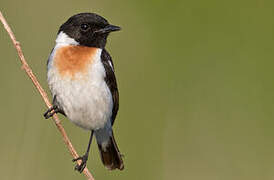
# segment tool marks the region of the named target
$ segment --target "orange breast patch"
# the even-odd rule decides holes
[[[96,53],[97,48],[81,46],[66,46],[58,49],[55,56],[54,61],[56,67],[61,76],[69,76],[74,79],[75,74],[78,73],[87,73],[88,67],[88,65],[92,63],[94,56]]]

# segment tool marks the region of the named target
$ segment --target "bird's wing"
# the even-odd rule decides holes
[[[111,57],[108,52],[104,49],[103,50],[101,55],[101,59],[105,69],[106,73],[105,82],[106,80],[107,86],[108,86],[110,90],[112,95],[113,105],[111,121],[112,125],[113,125],[118,111],[119,105],[119,94],[117,86],[116,79],[114,72],[114,66]]]

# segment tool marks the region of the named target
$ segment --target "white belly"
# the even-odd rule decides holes
[[[77,73],[74,78],[61,76],[58,72],[57,68],[54,65],[53,59],[54,55],[54,50],[52,53],[48,66],[48,83],[53,95],[57,95],[57,100],[59,104],[62,108],[70,121],[81,127],[85,129],[92,130],[90,129],[96,130],[104,127],[108,123],[110,123],[110,118],[112,114],[112,109],[113,105],[111,93],[104,79],[105,75],[105,70],[102,63],[100,59],[102,49],[98,49],[94,58],[93,63],[89,65],[88,72],[85,74]]]

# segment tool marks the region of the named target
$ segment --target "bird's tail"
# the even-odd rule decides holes
[[[95,133],[99,150],[100,151],[100,155],[102,162],[107,169],[112,170],[116,169],[123,170],[124,168],[124,166],[122,158],[120,152],[116,143],[114,137],[112,130],[111,129],[111,133],[107,132],[105,129],[100,131],[100,130]]]

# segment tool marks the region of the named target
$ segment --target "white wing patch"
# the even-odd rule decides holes
[[[114,70],[112,62],[109,60],[108,61],[109,65],[110,65],[113,72],[114,72]]]

